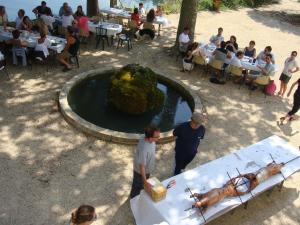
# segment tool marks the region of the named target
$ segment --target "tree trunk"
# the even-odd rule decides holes
[[[117,0],[110,0],[110,7],[112,7],[117,6]]]
[[[198,0],[183,0],[182,2],[180,14],[179,24],[178,24],[176,41],[175,46],[178,47],[178,40],[179,36],[183,31],[185,27],[189,27],[190,31],[190,37],[193,42],[194,38],[194,32],[196,23],[197,15],[197,6]]]
[[[90,17],[98,15],[99,11],[99,7],[98,0],[87,0],[87,15]]]

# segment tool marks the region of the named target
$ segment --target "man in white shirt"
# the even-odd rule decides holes
[[[40,15],[42,16],[40,17],[48,27],[51,32],[53,29],[53,23],[55,22],[55,18],[51,16],[51,15],[47,13],[47,14]]]
[[[180,34],[179,39],[179,48],[180,52],[186,52],[188,46],[191,42],[189,35],[189,31],[190,31],[188,27],[185,27],[183,32]]]
[[[273,53],[270,51],[272,51],[272,47],[270,46],[266,46],[263,52],[262,50],[257,57],[257,61],[258,60],[266,62],[266,56],[267,54],[271,54],[272,55],[272,59],[271,61],[274,65],[275,63],[275,57]]]
[[[24,16],[25,16],[25,11],[22,9],[21,8],[18,12],[18,16],[15,21],[16,25],[16,29],[20,29],[19,30],[23,28],[22,24]]]
[[[233,57],[230,63],[230,65],[240,68],[242,67],[241,59],[242,60],[244,56],[244,53],[241,51],[239,51],[235,54],[237,55]]]
[[[217,35],[213,35],[210,39],[209,41],[211,41],[209,42],[217,46],[220,46],[220,44],[223,40],[224,42],[224,37],[222,36],[223,30],[223,29],[221,26],[219,29],[218,27],[218,31]]]
[[[292,76],[292,74],[297,72],[298,70],[299,72],[299,67],[297,62],[295,59],[297,55],[297,51],[294,51],[290,54],[292,55],[285,60],[284,68],[281,75],[279,79],[281,83],[280,86],[280,90],[278,93],[279,96],[283,97],[287,88],[287,85]]]
[[[138,12],[140,16],[145,16],[146,14],[143,3],[139,3],[139,7]]]

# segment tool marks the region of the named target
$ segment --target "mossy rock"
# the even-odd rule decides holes
[[[108,96],[108,102],[113,106],[119,110],[126,113],[136,115],[144,113],[153,110],[159,109],[163,105],[164,101],[164,93],[157,88],[157,76],[151,69],[139,66],[138,64],[129,64],[118,71],[111,77],[111,81]]]

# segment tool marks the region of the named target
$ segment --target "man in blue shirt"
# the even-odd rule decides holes
[[[200,139],[203,139],[205,134],[205,128],[202,124],[202,115],[199,113],[193,113],[192,118],[191,116],[191,121],[183,123],[174,129],[173,134],[176,138],[175,153],[175,168],[174,175],[180,174],[185,167],[193,160],[197,153],[197,149],[200,143]]]

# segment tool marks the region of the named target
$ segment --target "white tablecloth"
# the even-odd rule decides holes
[[[66,40],[63,38],[61,38],[53,36],[48,35],[47,37],[50,41],[52,43],[56,43],[48,48],[55,51],[58,53],[62,52],[65,46],[65,44]],[[34,48],[35,47],[40,36],[39,35],[39,34],[30,33],[27,37],[27,35],[25,36],[22,34],[21,33],[20,39],[27,42],[28,43],[28,47]],[[5,31],[2,29],[0,29],[0,41],[4,41],[12,39],[12,35],[11,32]]]
[[[122,9],[110,8],[103,8],[105,9],[100,9],[100,12],[113,15],[119,16],[124,18],[129,19],[131,18],[131,14],[128,12]],[[156,16],[154,22],[152,23],[165,26],[170,25],[170,23],[168,19],[166,17],[162,16]],[[146,18],[144,17],[140,19],[143,21],[146,21]]]
[[[107,35],[110,36],[114,36],[118,33],[121,33],[122,31],[122,25],[118,24],[107,23],[105,22],[100,22],[95,24],[95,23],[89,21],[88,26],[89,26],[89,30],[93,33],[97,32],[96,31],[96,27],[102,26],[103,28],[107,29]]]
[[[276,136],[272,136],[264,140],[226,156],[212,161],[162,182],[165,186],[172,179],[176,179],[176,186],[168,190],[166,199],[155,204],[143,190],[140,195],[134,198],[130,201],[132,211],[137,225],[150,225],[163,223],[171,225],[198,225],[205,224],[204,220],[196,209],[186,211],[184,210],[192,206],[194,200],[188,197],[191,194],[184,191],[187,187],[191,188],[193,193],[203,193],[215,188],[222,187],[229,179],[227,171],[232,178],[239,175],[237,167],[241,174],[254,172],[272,162],[270,152],[277,163],[286,162],[300,155],[299,150],[291,146],[284,140]],[[282,169],[282,174],[276,174],[255,188],[251,193],[255,196],[261,193],[279,183],[288,177],[300,169],[300,157],[286,165]],[[204,215],[207,222],[219,216],[240,205],[241,201],[237,196],[232,198],[227,198],[220,202],[208,208]],[[252,198],[250,193],[240,197],[245,202]]]

